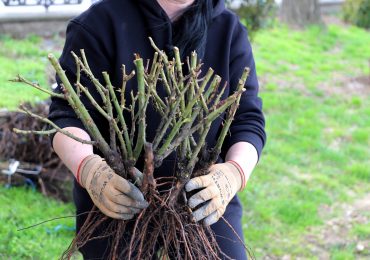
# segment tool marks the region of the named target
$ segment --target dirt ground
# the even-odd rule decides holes
[[[319,259],[330,259],[330,249],[337,248],[345,248],[354,245],[357,259],[369,259],[370,255],[370,235],[365,239],[357,237],[350,232],[355,225],[362,224],[368,224],[370,221],[370,193],[367,193],[364,197],[356,199],[352,204],[339,204],[331,206],[327,206],[323,205],[319,211],[320,216],[324,221],[324,227],[319,229],[315,228],[309,231],[305,238],[307,245],[314,255],[318,256]]]

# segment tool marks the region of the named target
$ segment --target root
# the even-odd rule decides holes
[[[217,243],[214,234],[210,227],[203,226],[202,224],[193,222],[190,208],[187,205],[184,190],[185,180],[179,180],[175,177],[171,178],[163,178],[154,179],[153,175],[154,169],[153,151],[150,144],[145,144],[145,164],[143,186],[142,190],[146,198],[149,203],[149,207],[140,212],[135,219],[130,221],[114,220],[110,219],[101,213],[96,211],[95,206],[87,217],[85,222],[68,249],[63,255],[61,259],[70,259],[75,251],[79,250],[87,243],[93,240],[105,238],[109,241],[110,250],[104,258],[113,260],[120,259],[138,260],[145,259],[187,259],[192,260],[205,259],[206,260],[231,259],[223,253]],[[159,192],[157,188],[169,184],[172,188],[168,191],[164,192]],[[195,175],[202,175],[207,174],[208,167],[199,169]],[[223,219],[238,237],[240,243],[244,244],[242,240],[237,234],[230,224],[223,218]],[[98,237],[94,236],[95,233],[99,233]],[[98,230],[105,230],[100,234]],[[245,247],[248,253],[250,251]]]
[[[85,245],[86,243],[96,239],[108,238],[111,249],[103,259],[129,259],[131,260],[152,259],[187,259],[191,260],[206,259],[216,260],[221,259],[231,259],[223,254],[217,243],[213,232],[210,228],[198,223],[193,223],[191,212],[187,206],[179,203],[168,203],[173,201],[173,193],[169,192],[160,195],[154,191],[148,191],[151,195],[149,200],[150,206],[139,214],[135,220],[129,221],[112,220],[102,214],[93,210],[88,216],[84,224],[67,251],[63,254],[62,259],[70,259],[74,253]],[[105,224],[109,223],[102,234],[98,237],[94,237],[94,232],[98,229],[104,228]]]

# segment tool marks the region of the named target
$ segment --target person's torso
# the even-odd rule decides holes
[[[167,16],[155,0],[106,0],[97,4],[76,19],[81,23],[93,30],[99,36],[106,54],[112,62],[108,71],[115,87],[122,86],[122,65],[124,64],[128,73],[135,69],[134,62],[134,54],[139,54],[144,61],[151,60],[155,51],[151,45],[148,37],[152,37],[159,49],[167,50],[173,46],[173,26]],[[220,86],[229,81],[230,54],[233,35],[237,20],[234,14],[224,8],[224,3],[220,0],[217,12],[208,30],[205,54],[203,60],[202,73],[206,73],[209,67],[213,68],[216,74],[222,77],[223,81]],[[146,135],[147,141],[151,142],[155,136],[158,125],[162,118],[150,103],[146,115],[147,120]],[[208,147],[214,146],[222,123],[222,115],[212,125],[206,139]],[[173,170],[173,162],[176,158],[175,152],[165,159],[160,171],[162,175],[170,175]],[[131,92],[137,93],[136,77],[127,83],[125,94],[126,100],[130,106]],[[164,89],[158,86],[157,91],[162,98],[166,93]],[[106,126],[101,128],[108,141],[109,135]],[[223,99],[230,94],[229,86],[224,93]],[[131,114],[126,113],[125,117],[130,118]],[[130,130],[130,119],[127,124]]]

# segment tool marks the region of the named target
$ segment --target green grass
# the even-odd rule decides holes
[[[255,37],[254,50],[257,67],[261,82],[261,95],[263,99],[267,125],[268,142],[259,165],[241,196],[244,206],[243,224],[247,243],[254,251],[259,260],[268,256],[279,258],[289,254],[292,258],[317,259],[310,249],[305,237],[315,230],[322,230],[327,220],[319,214],[321,207],[352,203],[356,200],[363,198],[370,189],[370,133],[370,97],[362,92],[353,92],[347,85],[348,80],[369,73],[368,61],[370,57],[370,33],[354,27],[342,27],[330,25],[325,29],[314,27],[301,31],[292,31],[284,27],[276,27],[259,32]],[[58,225],[59,221],[18,233],[15,228],[57,216],[71,214],[73,206],[59,204],[25,189],[1,190],[0,197],[1,208],[0,219],[7,224],[0,226],[0,254],[17,259],[36,257],[43,259],[56,258],[68,245],[73,234],[67,230],[49,234],[46,230]],[[13,108],[22,100],[36,100],[43,97],[30,90],[4,82],[19,72],[45,84],[45,53],[37,47],[40,43],[38,38],[30,38],[20,42],[3,37],[0,41],[0,83],[0,95],[0,105]],[[369,239],[369,226],[359,223],[352,226],[348,236],[354,243],[344,246],[331,245],[325,248],[331,259],[356,259],[355,241]],[[73,225],[73,219],[64,221],[68,227]],[[335,212],[333,218],[342,214]]]
[[[305,31],[291,31],[286,28],[278,27],[262,31],[255,36],[254,48],[257,70],[266,83],[261,88],[261,95],[264,101],[264,110],[266,114],[268,141],[261,161],[242,196],[245,214],[244,220],[246,240],[256,253],[258,259],[270,255],[315,258],[309,250],[304,238],[310,228],[323,226],[325,221],[320,218],[318,208],[323,205],[331,205],[338,202],[347,203],[360,198],[370,189],[370,137],[370,100],[368,95],[359,96],[344,89],[331,95],[330,88],[347,88],[335,78],[339,75],[345,79],[354,78],[369,73],[368,61],[370,57],[370,33],[354,27],[343,28],[331,25],[325,30],[315,27],[310,28]],[[352,248],[340,248],[330,250],[331,259],[355,259],[355,254]],[[358,235],[370,237],[368,227],[359,226],[353,228],[353,239]]]
[[[21,84],[9,82],[9,80],[14,78],[19,74],[29,79],[36,80],[44,87],[47,87],[46,68],[47,61],[46,59],[47,53],[41,50],[40,43],[41,39],[37,37],[30,37],[21,41],[12,39],[3,35],[0,39],[0,97],[0,107],[5,107],[9,109],[14,109],[22,102],[28,101],[33,102],[39,101],[47,98],[47,95],[29,87],[22,86]]]
[[[74,233],[74,218],[59,219],[33,228],[22,231],[17,231],[18,229],[32,225],[39,222],[57,217],[74,215],[74,210],[72,204],[65,204],[46,198],[39,193],[30,189],[22,188],[14,188],[8,189],[0,186],[0,203],[1,207],[0,216],[1,223],[0,228],[0,259],[55,259],[63,253],[70,243]]]

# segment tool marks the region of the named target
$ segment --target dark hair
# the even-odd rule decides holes
[[[179,47],[181,53],[181,57],[184,58],[190,55],[192,51],[196,50],[199,58],[203,58],[205,51],[206,44],[207,38],[208,27],[212,19],[213,13],[213,0],[195,0],[193,4],[189,7],[187,9],[180,18],[174,25],[173,40],[173,45]]]

